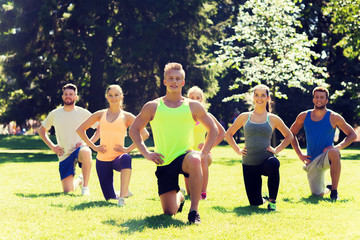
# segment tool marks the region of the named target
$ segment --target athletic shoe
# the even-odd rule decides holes
[[[183,207],[185,202],[185,189],[184,188],[180,188],[180,190],[182,193],[184,197],[184,200],[181,202],[177,212],[179,213],[182,212]]]
[[[263,204],[267,202],[269,202],[269,197],[266,195],[264,195],[263,198]]]
[[[82,195],[85,196],[90,196],[90,191],[88,186],[84,187],[86,186],[82,187]]]
[[[83,176],[81,173],[73,182],[74,187],[74,191],[77,190],[81,185],[82,187],[83,180]]]
[[[133,194],[129,189],[128,192],[125,196],[125,198],[128,198],[133,196]]]
[[[335,201],[339,200],[339,196],[337,190],[331,190],[330,197],[333,202],[337,202]]]
[[[125,205],[125,201],[124,198],[119,198],[118,200],[118,204],[116,204],[120,207],[123,207]]]
[[[207,200],[207,194],[208,193],[205,192],[201,193],[201,198],[199,199],[203,200]]]
[[[268,211],[276,211],[276,201],[274,200],[270,202],[269,201],[268,207]]]
[[[196,225],[200,224],[201,221],[199,213],[195,210],[193,210],[189,212],[188,216],[189,224],[196,224]]]
[[[128,192],[125,196],[125,198],[128,198],[133,196],[134,195],[129,189]],[[120,195],[120,191],[118,191],[114,194],[116,194],[116,199],[119,199]]]

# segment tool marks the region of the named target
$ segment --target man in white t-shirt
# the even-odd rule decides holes
[[[62,89],[63,93],[62,98],[64,103],[63,107],[60,107],[51,111],[38,130],[40,137],[59,158],[59,169],[63,190],[65,192],[73,191],[77,186],[82,184],[82,195],[90,195],[88,184],[91,170],[92,160],[91,151],[89,147],[85,146],[82,140],[76,132],[76,129],[92,114],[87,110],[74,105],[77,99],[77,87],[72,84],[66,84]],[[54,144],[49,137],[47,132],[54,125],[57,144]],[[82,168],[82,178],[80,174],[79,178],[74,181],[75,169],[77,161],[79,163],[79,167]],[[93,141],[96,137],[95,134],[92,139]]]

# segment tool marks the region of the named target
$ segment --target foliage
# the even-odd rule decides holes
[[[324,79],[326,76],[325,69],[312,64],[312,58],[316,58],[319,56],[309,48],[313,45],[313,41],[309,41],[306,35],[297,33],[295,28],[299,26],[299,19],[300,9],[291,1],[272,1],[266,0],[256,1],[250,0],[240,7],[237,24],[234,26],[235,34],[219,43],[221,48],[218,54],[218,61],[226,68],[233,68],[239,71],[238,77],[230,88],[235,89],[242,85],[251,85],[263,83],[269,86],[274,96],[278,98],[287,97],[285,91],[281,91],[282,86],[299,88],[306,91],[304,85],[324,83]],[[236,94],[224,100],[226,101],[244,97],[244,94]]]
[[[360,101],[359,97],[360,87],[360,74],[359,59],[350,57],[343,48],[356,49],[356,35],[352,25],[357,21],[355,12],[360,6],[357,4],[352,4],[348,1],[319,1],[303,0],[297,1],[301,11],[301,18],[302,31],[306,32],[310,39],[316,39],[316,43],[311,49],[322,56],[314,61],[317,65],[326,67],[329,76],[326,80],[331,96],[329,107],[339,113],[353,126],[360,125]],[[343,41],[350,36],[355,41]],[[340,22],[341,19],[347,21]],[[346,45],[341,44],[346,42]],[[302,104],[301,102],[297,107]]]
[[[360,0],[330,0],[326,6],[324,10],[324,14],[330,16],[331,20],[331,29],[333,33],[337,34],[342,36],[342,39],[336,44],[344,50],[344,55],[352,59],[358,57],[360,61],[360,31],[359,27],[360,23]]]
[[[216,83],[212,69],[207,67],[212,58],[205,54],[212,43],[208,28],[213,23],[208,19],[211,14],[213,1],[202,0],[181,2],[173,0],[122,1],[106,0],[102,1],[90,0],[85,1],[59,0],[20,0],[16,1],[0,1],[0,52],[4,57],[2,64],[7,86],[14,90],[23,90],[24,98],[8,102],[6,112],[1,114],[1,120],[16,119],[20,124],[24,121],[15,113],[24,107],[37,110],[23,113],[23,119],[35,117],[48,112],[61,103],[61,87],[68,82],[73,82],[79,87],[80,99],[79,105],[88,107],[91,112],[106,106],[104,95],[106,84],[118,83],[124,88],[126,109],[135,113],[139,111],[143,103],[164,93],[164,88],[160,88],[164,65],[171,61],[181,62],[184,66],[187,74],[187,87],[196,84],[211,91],[212,96],[216,91]]]
[[[155,172],[155,165],[134,153],[133,169],[130,187],[135,196],[127,199],[125,208],[118,208],[114,200],[104,201],[95,169],[95,161],[93,165],[90,180],[91,197],[82,197],[79,190],[70,194],[62,194],[56,157],[41,140],[38,136],[34,137],[15,136],[0,139],[7,144],[5,148],[0,147],[0,181],[4,183],[0,185],[0,220],[2,224],[0,235],[5,239],[168,239],[344,239],[359,239],[360,233],[358,226],[360,219],[359,209],[360,189],[360,172],[359,150],[353,149],[342,150],[342,174],[339,187],[340,200],[335,203],[330,202],[329,196],[322,198],[311,196],[305,172],[302,170],[301,163],[292,149],[286,149],[278,156],[281,163],[280,172],[281,179],[277,203],[277,212],[268,212],[265,205],[257,207],[249,206],[245,191],[241,167],[241,159],[227,146],[217,146],[212,151],[214,160],[211,166],[207,201],[201,201],[199,207],[202,223],[198,226],[187,225],[187,213],[190,206],[189,197],[186,201],[183,212],[171,217],[163,215],[157,191]],[[114,185],[117,191],[120,186],[120,174],[115,172]],[[263,178],[263,191],[267,192],[267,177]],[[184,186],[183,177],[180,177],[180,185]],[[26,148],[30,143],[36,150]],[[331,179],[327,170],[326,180]],[[6,143],[12,142],[13,146]]]

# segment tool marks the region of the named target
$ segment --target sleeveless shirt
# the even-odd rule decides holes
[[[311,110],[309,110],[306,115],[304,123],[304,127],[306,136],[307,148],[307,153],[310,157],[311,161],[323,152],[324,148],[328,147],[333,145],[334,136],[335,134],[335,130],[332,126],[330,122],[330,116],[331,112],[329,109],[321,121],[315,121],[311,120]]]
[[[267,159],[273,156],[273,154],[265,149],[270,145],[270,141],[273,131],[269,121],[269,113],[267,116],[267,120],[263,123],[255,123],[251,122],[250,118],[253,113],[250,113],[247,121],[244,126],[245,144],[247,151],[247,155],[243,156],[243,165],[259,165],[263,163]]]
[[[198,146],[199,144],[204,143],[205,140],[205,136],[207,132],[207,129],[199,122],[197,122],[194,126],[194,141],[193,150],[194,150],[198,151],[202,149],[199,149]]]
[[[185,153],[192,148],[194,141],[194,121],[189,105],[189,101],[185,98],[181,106],[175,108],[171,108],[165,105],[162,98],[159,98],[157,108],[153,119],[150,123],[152,129],[155,147],[155,152],[162,154],[164,157],[164,162],[162,166],[168,165],[175,159],[179,156]]]
[[[109,122],[106,118],[108,110],[106,110],[103,114],[100,120],[100,144],[106,146],[106,153],[97,152],[97,159],[104,161],[112,161],[122,153],[114,151],[114,146],[118,144],[124,147],[124,140],[126,133],[127,128],[126,128],[124,112],[121,110],[118,116],[113,122]]]

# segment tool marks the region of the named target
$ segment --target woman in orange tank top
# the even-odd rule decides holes
[[[131,174],[131,157],[128,153],[134,149],[136,145],[132,144],[128,147],[125,147],[124,142],[128,127],[133,123],[135,116],[131,113],[124,111],[122,107],[123,97],[122,89],[117,85],[111,85],[107,88],[105,96],[109,104],[109,108],[97,111],[85,121],[80,126],[76,131],[85,142],[90,147],[97,152],[96,169],[103,194],[106,200],[111,199],[118,199],[118,206],[124,206],[125,202],[124,198],[132,194],[128,190]],[[100,137],[100,145],[96,146],[87,136],[84,132],[96,122],[100,122],[95,139]],[[121,173],[121,180],[120,195],[116,196],[113,184],[113,169]],[[142,129],[142,136],[144,140],[150,136],[146,129]]]

